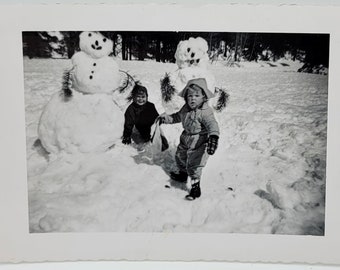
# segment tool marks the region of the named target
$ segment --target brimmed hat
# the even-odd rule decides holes
[[[197,78],[189,80],[187,84],[184,88],[179,94],[179,96],[184,97],[185,97],[189,88],[191,88],[192,85],[196,85],[201,88],[203,92],[204,92],[208,99],[214,97],[214,94],[208,89],[206,81],[204,78]]]

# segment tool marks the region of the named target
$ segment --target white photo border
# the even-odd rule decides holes
[[[340,190],[338,155],[340,148],[340,75],[340,30],[338,26],[340,22],[340,6],[297,6],[241,5],[147,4],[120,5],[106,4],[85,5],[48,4],[50,5],[15,5],[1,6],[0,12],[1,50],[0,70],[2,85],[0,93],[0,116],[2,127],[0,145],[1,149],[0,160],[0,262],[26,262],[92,260],[129,260],[140,261],[144,260],[191,261],[219,261],[340,264],[339,252],[340,248],[340,223],[339,212],[340,198],[338,194]],[[212,32],[249,32],[330,33],[330,55],[328,101],[327,164],[325,236],[256,235],[252,234],[178,233],[61,233],[29,234],[28,213],[24,89],[22,42],[22,31],[49,31],[59,31],[103,30],[112,31],[189,31]]]

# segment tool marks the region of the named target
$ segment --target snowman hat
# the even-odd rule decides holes
[[[208,89],[206,79],[204,78],[197,78],[189,80],[187,84],[184,88],[179,94],[179,96],[185,98],[187,93],[188,89],[192,89],[196,90],[197,89],[196,87],[198,86],[206,96],[208,99],[214,97],[214,94]]]

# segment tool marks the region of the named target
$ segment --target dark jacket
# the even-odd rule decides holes
[[[125,119],[123,137],[128,138],[126,137],[131,137],[132,132],[134,125],[139,132],[143,140],[148,141],[150,140],[151,127],[158,116],[159,115],[153,103],[147,102],[143,105],[139,105],[134,102],[130,104],[125,113]]]

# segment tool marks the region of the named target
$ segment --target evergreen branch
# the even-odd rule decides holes
[[[134,85],[138,82],[127,72],[122,70],[118,70],[121,72],[125,74],[126,76],[126,78],[124,80],[123,85],[114,90],[114,91],[118,90],[120,93],[124,93],[127,88],[132,86],[133,85]]]
[[[175,87],[171,84],[169,74],[167,73],[165,73],[165,75],[163,79],[162,78],[160,82],[161,84],[161,91],[162,99],[166,102],[167,102],[171,101],[172,97],[175,93],[176,91]]]
[[[215,92],[218,92],[219,97],[218,98],[217,103],[214,107],[215,110],[219,112],[222,112],[226,107],[229,102],[229,98],[230,96],[224,88],[221,88],[215,87]]]
[[[66,70],[63,72],[62,83],[62,91],[63,93],[64,101],[69,101],[73,95],[71,88],[70,90],[71,78],[71,73],[72,69],[70,70]]]
[[[126,99],[128,102],[131,102],[133,99],[132,91]]]

